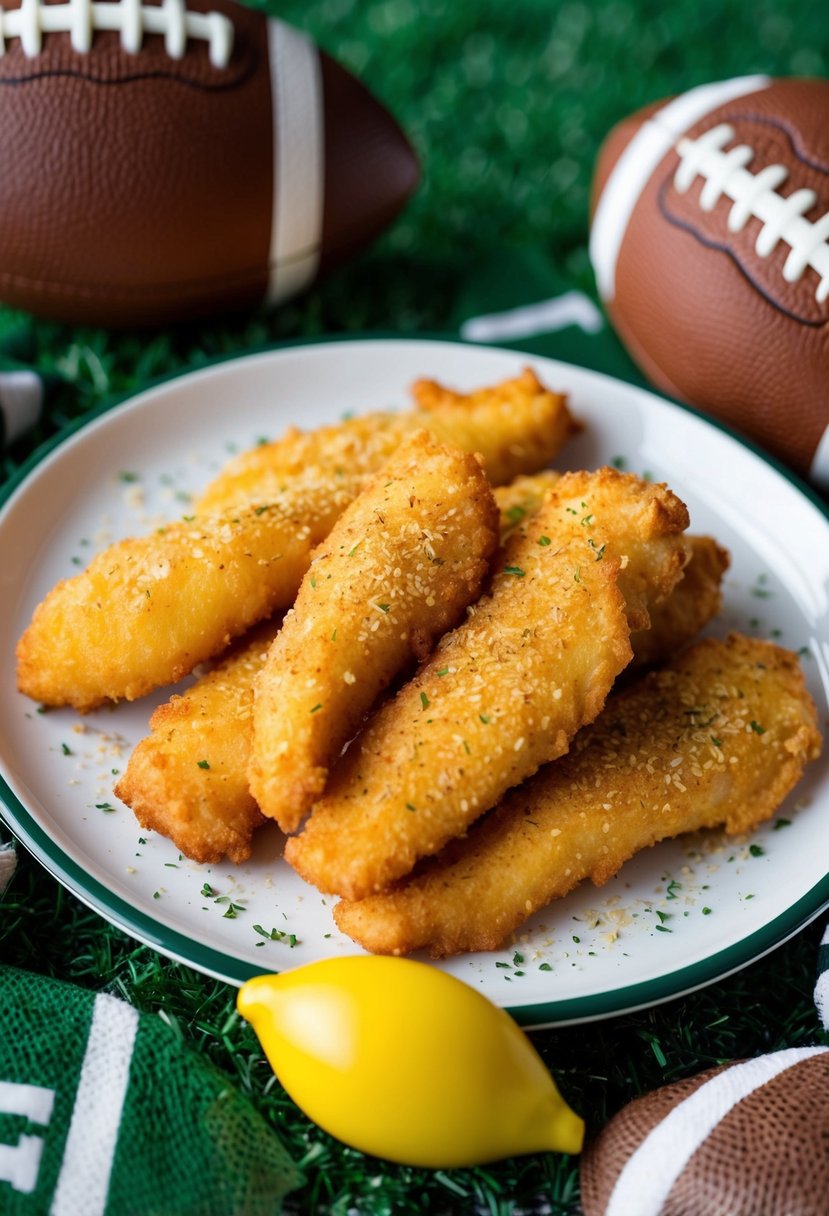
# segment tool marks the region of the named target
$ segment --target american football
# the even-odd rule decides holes
[[[702,86],[634,114],[611,131],[600,152],[593,185],[591,258],[599,289],[611,319],[634,360],[661,391],[692,404],[736,427],[801,473],[829,486],[829,138],[829,80],[750,76]]]
[[[581,1160],[581,1196],[585,1216],[731,1216],[755,1214],[766,1216],[824,1216],[829,1188],[829,1107],[825,1101],[829,1079],[829,1047],[788,1049],[713,1069],[647,1094],[624,1107],[590,1145]]]
[[[281,302],[374,239],[399,211],[419,179],[417,159],[397,123],[363,85],[299,31],[228,0],[54,0],[0,0],[0,300],[66,322],[124,326],[166,323],[227,310]]]

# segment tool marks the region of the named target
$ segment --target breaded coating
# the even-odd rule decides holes
[[[19,690],[47,705],[71,705],[84,712],[108,700],[133,700],[158,687],[176,682],[201,662],[210,659],[253,624],[291,606],[314,549],[358,491],[360,483],[345,478],[336,487],[319,481],[286,491],[264,504],[220,516],[197,517],[172,523],[149,536],[119,542],[95,557],[83,573],[59,583],[39,605],[17,648]]]
[[[505,799],[493,813],[401,888],[357,902],[339,904],[334,915],[340,929],[373,952],[402,954],[426,947],[435,958],[467,951],[496,949],[535,912],[588,878],[601,886],[636,852],[680,833],[722,826],[731,834],[747,832],[771,815],[797,783],[807,762],[819,756],[821,743],[815,707],[807,691],[796,656],[769,643],[733,634],[725,643],[706,638],[668,666],[644,677],[627,691],[613,696],[598,720],[579,735],[569,755],[547,767]]]
[[[495,488],[494,494],[500,515],[500,538],[502,545],[522,522],[536,514],[542,505],[545,493],[555,485],[561,476],[559,472],[548,469],[535,474],[521,475],[506,485]]]
[[[279,440],[259,446],[232,459],[208,487],[196,506],[197,512],[213,512],[246,502],[262,501],[275,489],[312,467],[321,476],[336,477],[338,470],[348,470],[352,476],[375,474],[405,436],[425,428],[435,440],[481,454],[491,484],[503,484],[519,474],[535,472],[551,462],[577,426],[569,412],[565,397],[546,388],[528,367],[517,378],[464,395],[426,381],[418,381],[413,390],[419,408],[397,413],[378,411],[305,433],[291,427]]]
[[[498,511],[483,470],[475,456],[434,442],[424,430],[405,439],[315,552],[293,609],[289,612],[256,681],[251,790],[263,812],[288,832],[295,831],[325,785],[330,764],[357,730],[380,693],[399,672],[428,656],[437,637],[456,624],[465,607],[477,598],[498,540]]]
[[[546,496],[540,511],[516,530],[505,545],[491,593],[472,609],[466,622],[442,639],[434,655],[392,701],[381,708],[332,773],[326,793],[315,806],[302,834],[289,840],[285,855],[301,875],[322,889],[354,899],[381,890],[408,873],[420,857],[432,855],[543,764],[565,753],[574,734],[598,714],[617,675],[630,660],[628,613],[642,621],[645,586],[668,589],[682,571],[687,510],[668,490],[607,469],[595,474],[566,474]]]
[[[690,555],[681,580],[668,597],[655,605],[649,603],[650,628],[633,633],[631,637],[634,659],[627,673],[671,658],[692,641],[708,622],[719,612],[722,601],[722,579],[730,563],[730,553],[709,536],[688,535]]]
[[[216,863],[226,856],[237,865],[250,857],[253,831],[266,822],[248,789],[247,766],[251,748],[254,676],[263,664],[281,618],[261,624],[229,653],[221,663],[187,690],[156,709],[150,720],[151,733],[134,749],[126,769],[113,792],[131,808],[141,826],[168,836],[182,853],[199,863]]]

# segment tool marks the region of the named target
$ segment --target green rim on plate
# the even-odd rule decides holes
[[[644,981],[590,995],[505,1007],[520,1024],[535,1026],[596,1019],[663,1002],[724,977],[761,957],[809,923],[829,904],[829,874],[783,912],[738,941],[697,961]],[[236,957],[166,926],[109,890],[62,850],[26,808],[6,780],[0,777],[0,796],[5,820],[22,842],[55,878],[68,887],[80,900],[130,934],[166,954],[224,981],[240,984],[262,969]],[[161,378],[142,391],[103,404],[41,445],[0,491],[0,506],[4,505],[43,460],[76,435],[126,400],[132,400],[162,385],[202,372],[221,363],[240,362],[259,356],[327,343],[333,340],[318,338],[266,348],[243,356],[222,357],[199,365],[196,369]],[[825,520],[829,520],[829,508],[812,489],[774,459],[724,425],[687,406],[673,405],[700,419],[750,451],[778,473],[817,508]],[[339,342],[382,341],[394,336],[373,334],[334,339]],[[444,334],[408,340],[421,345],[424,341],[452,342]],[[500,352],[527,358],[526,353],[499,348]],[[394,337],[399,344],[408,341]],[[601,373],[590,373],[602,380]]]

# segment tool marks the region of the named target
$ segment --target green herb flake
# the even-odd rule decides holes
[[[121,471],[118,476],[119,481],[126,484],[137,482],[140,476],[136,473],[131,471]]]
[[[442,677],[449,673],[449,667],[445,667],[439,670],[438,670],[436,674],[438,677]]]
[[[545,962],[539,965],[539,970],[542,971],[549,972],[553,970],[552,964]]]
[[[485,714],[479,714],[480,721],[484,724],[489,724],[491,720],[489,716]]]
[[[503,961],[496,961],[495,966],[501,969],[511,969],[511,964],[507,962]]]
[[[521,578],[525,577],[525,572],[521,567],[515,566],[506,566],[502,573],[512,576]]]
[[[518,523],[525,517],[527,513],[525,508],[517,504],[510,507],[506,510],[506,515],[509,521],[513,523]]]
[[[572,937],[572,941],[577,944],[580,944],[581,939],[578,936],[574,935]]]
[[[627,462],[625,456],[618,455],[612,459],[612,466],[618,470],[623,470],[626,466]]]
[[[575,569],[574,575],[574,581],[578,583],[581,581],[581,577],[580,566]]]
[[[774,825],[773,830],[777,831],[785,828],[791,825],[791,820],[784,818],[780,818],[776,820]]]
[[[197,763],[199,768],[206,770],[210,769],[210,763],[205,759],[200,759]]]
[[[378,609],[384,613],[388,613],[390,609],[390,604],[386,603],[381,603],[376,605]]]
[[[722,749],[722,740],[714,735],[710,735],[711,743],[716,747]]]
[[[72,751],[68,745],[64,741],[61,745],[63,755],[68,756],[73,755]]]
[[[318,703],[310,709],[309,714],[313,714],[322,708],[322,703]]]
[[[201,896],[207,898],[213,898],[216,894],[216,890],[209,884],[205,882],[200,892]]]
[[[765,728],[758,723],[753,719],[750,723],[750,729],[759,735],[765,734]]]
[[[758,844],[754,843],[749,846],[749,852],[752,857],[760,857],[765,854],[765,850]]]
[[[111,813],[117,809],[108,802],[95,803],[95,808],[101,810],[106,813]]]
[[[657,909],[655,912],[661,923],[663,923],[671,917],[671,914],[663,912]]]
[[[428,697],[425,692],[421,691],[420,696],[421,705],[423,710],[429,707],[430,702]]]
[[[359,546],[363,542],[359,541],[352,547],[352,549],[348,552],[347,556],[351,557],[355,554]]]
[[[656,931],[659,931],[669,933],[673,931],[663,924],[659,924],[655,926]]]
[[[412,812],[416,812],[417,809],[416,806],[409,802],[407,802],[403,805],[405,805],[406,809]]]
[[[538,546],[547,547],[551,544],[551,538],[546,535],[542,535],[537,542]]]
[[[524,956],[520,952],[516,951],[513,956],[513,963],[515,966],[519,966],[525,962]]]

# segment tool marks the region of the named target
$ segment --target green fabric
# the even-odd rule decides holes
[[[273,1216],[284,1194],[296,1186],[300,1177],[277,1136],[224,1076],[184,1045],[178,1035],[156,1015],[140,1014],[117,998],[7,967],[0,967],[0,1210],[10,1216],[38,1216],[57,1207],[61,1216]],[[84,1075],[94,1078],[85,1091]]]

